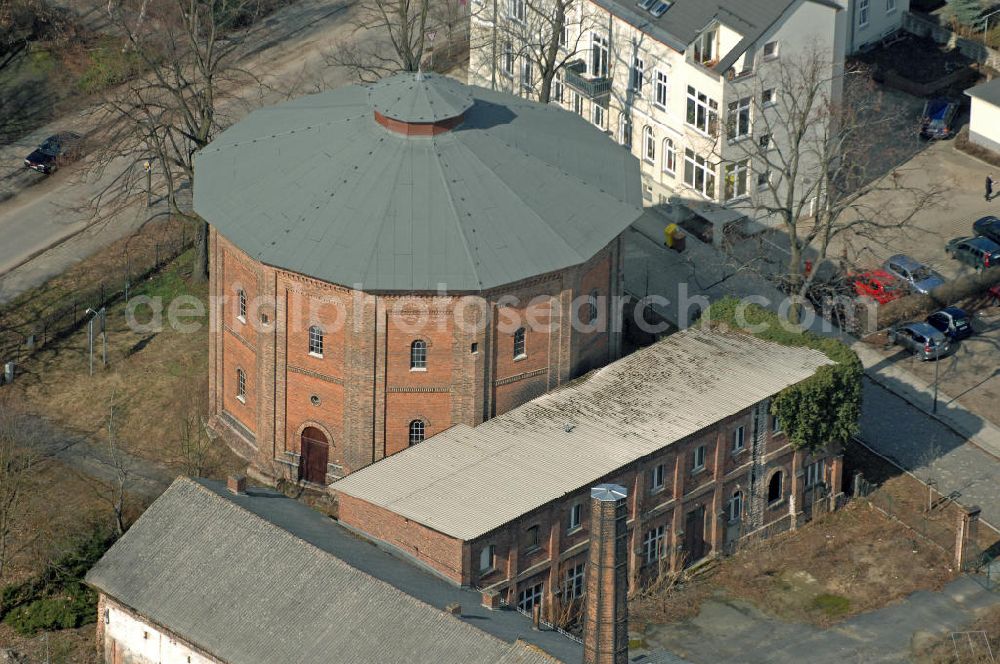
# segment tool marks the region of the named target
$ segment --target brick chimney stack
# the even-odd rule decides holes
[[[591,489],[591,523],[584,620],[584,664],[627,664],[628,654],[627,583],[627,490],[620,485],[603,484]]]

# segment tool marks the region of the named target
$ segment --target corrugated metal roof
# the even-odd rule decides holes
[[[831,362],[822,352],[783,346],[738,333],[723,333],[689,328],[474,428],[459,424],[404,451],[351,474],[333,485],[335,491],[368,501],[455,538],[469,541],[556,499],[590,485],[613,471],[743,410],[814,374],[817,368]]]
[[[785,11],[801,0],[674,0],[664,14],[658,18],[637,7],[637,3],[631,0],[594,0],[598,4],[643,32],[680,52],[685,52],[699,34],[716,21],[743,35],[743,39],[728,53],[723,53],[715,70],[722,74],[779,19]],[[831,8],[837,12],[840,8],[834,0],[808,0]]]
[[[251,490],[251,495],[230,496],[218,482],[180,478],[168,488],[87,575],[87,582],[208,653],[229,664],[328,664],[333,661],[355,664],[410,664],[428,662],[439,664],[552,664],[556,659],[518,640],[504,641],[485,632],[496,622],[515,620],[530,634],[530,622],[515,612],[479,610],[477,594],[453,587],[420,571],[394,559],[383,561],[380,570],[427,595],[446,585],[453,594],[464,593],[463,615],[473,614],[467,622],[427,604],[329,553],[326,549],[351,551],[371,568],[389,555],[341,530],[335,523],[301,504],[270,490]],[[567,651],[578,654],[579,646],[551,632],[549,636],[573,645]],[[394,638],[382,638],[389,628]]]
[[[474,100],[459,127],[433,137],[405,137],[375,123],[368,87],[350,86],[259,110],[221,134],[196,156],[194,209],[228,239],[260,261],[327,281],[377,291],[435,291],[442,285],[450,291],[479,291],[588,261],[643,213],[638,160],[580,117],[559,108],[430,76],[412,89],[410,98],[403,95],[414,75],[403,74],[379,84],[371,94],[375,103],[406,117],[430,113],[431,97],[448,115],[462,105],[462,90]]]

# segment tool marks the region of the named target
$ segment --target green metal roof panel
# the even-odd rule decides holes
[[[473,291],[491,288],[587,261],[642,214],[639,162],[625,149],[571,112],[434,76],[439,86],[422,86],[441,97],[466,92],[472,101],[461,126],[433,137],[409,137],[393,133],[375,122],[366,86],[350,86],[257,111],[223,133],[196,157],[195,210],[232,242],[260,261],[334,283],[380,291],[436,290]]]
[[[384,79],[370,86],[369,98],[372,108],[387,117],[404,122],[415,123],[425,123],[436,122],[460,116],[474,104],[468,87],[455,80],[438,74],[418,72],[401,74]]]

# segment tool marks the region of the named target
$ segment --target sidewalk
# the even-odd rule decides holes
[[[877,351],[828,324],[824,330],[822,319],[810,326],[816,333],[834,336],[846,342],[858,355],[867,372],[859,436],[865,443],[923,481],[934,480],[937,490],[967,505],[978,504],[983,510],[983,521],[1000,529],[1000,427],[962,407],[946,393],[938,393],[938,413],[932,414],[933,387],[907,369],[882,357]],[[755,298],[755,302],[774,310],[786,297],[754,271],[732,265],[720,252],[688,235],[685,253],[679,254],[663,246],[663,228],[668,221],[651,209],[633,225],[633,231],[625,236],[625,289],[634,296],[660,295],[668,299],[653,307],[670,322],[682,328],[688,307],[700,295],[710,302],[726,295]]]

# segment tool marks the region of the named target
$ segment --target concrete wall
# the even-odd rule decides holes
[[[133,611],[102,594],[99,601],[98,632],[104,664],[221,664],[221,661],[207,655],[175,635],[154,625]]]
[[[988,102],[982,99],[971,98],[970,137],[971,141],[985,148],[995,151],[1000,152],[1000,106]]]

